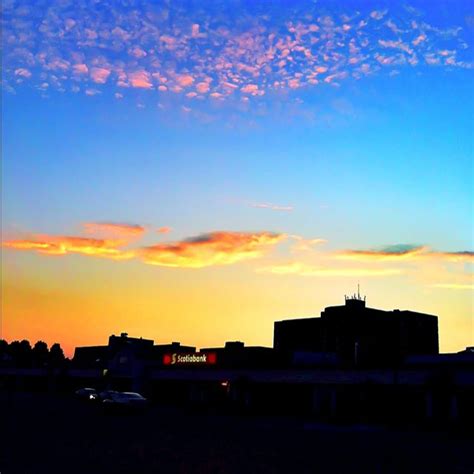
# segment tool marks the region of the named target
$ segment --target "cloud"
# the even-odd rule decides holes
[[[421,34],[415,38],[412,42],[413,45],[415,46],[419,45],[419,44],[427,39],[427,38],[425,34]]]
[[[26,78],[30,78],[32,74],[31,73],[28,69],[24,68],[19,68],[14,71],[15,76],[25,77]]]
[[[101,91],[97,89],[94,89],[88,88],[85,90],[85,94],[89,96],[94,96],[102,93],[101,92]]]
[[[196,90],[200,93],[205,93],[209,92],[210,88],[210,87],[209,83],[205,82],[201,82],[196,85]]]
[[[337,257],[342,259],[365,260],[380,260],[385,261],[389,260],[396,261],[402,260],[427,259],[449,260],[454,262],[469,261],[474,260],[474,252],[470,251],[462,251],[446,252],[434,251],[426,246],[419,246],[407,244],[398,244],[375,250],[346,250],[338,253]]]
[[[185,74],[178,76],[176,79],[179,85],[183,87],[187,87],[193,84],[194,80],[194,79],[191,75],[187,74]]]
[[[144,50],[137,46],[136,46],[130,50],[130,54],[136,58],[142,58],[146,56],[147,56],[147,54]]]
[[[106,222],[89,222],[83,224],[85,231],[90,234],[104,233],[107,234],[125,236],[141,236],[145,232],[146,228],[143,226],[135,224],[118,223]]]
[[[76,74],[87,74],[89,70],[88,66],[86,64],[82,64],[74,64],[73,67],[73,72]]]
[[[241,91],[246,94],[256,95],[259,93],[259,89],[258,85],[254,84],[247,84],[241,88]]]
[[[105,68],[97,67],[93,67],[90,72],[91,77],[94,82],[98,84],[105,84],[108,78],[111,73],[111,71]]]
[[[291,247],[292,251],[304,251],[313,250],[314,246],[322,244],[327,243],[327,240],[321,238],[307,239],[303,237],[298,235],[293,234],[288,236],[294,240],[295,240],[295,244]]]
[[[284,234],[276,234],[267,232],[253,233],[218,231],[204,234],[178,242],[155,245],[141,249],[138,254],[145,263],[155,265],[172,267],[195,268],[200,268],[215,265],[225,265],[262,256],[265,252],[285,238]]]
[[[8,47],[3,53],[4,89],[11,90],[11,83],[21,88],[32,82],[36,89],[48,83],[51,89],[63,90],[68,81],[84,85],[79,89],[89,96],[93,86],[116,93],[118,88],[152,89],[157,94],[171,94],[184,99],[192,87],[199,96],[187,96],[202,99],[235,100],[239,103],[261,100],[270,93],[286,92],[277,96],[282,99],[296,95],[301,88],[340,86],[342,81],[385,72],[389,78],[393,69],[420,67],[472,68],[469,28],[462,29],[457,25],[440,26],[428,24],[417,11],[401,7],[384,10],[361,8],[356,12],[349,6],[331,17],[317,1],[302,8],[299,2],[277,2],[260,15],[240,1],[235,16],[208,3],[196,9],[191,2],[171,2],[160,12],[149,2],[121,2],[100,9],[96,1],[86,5],[81,2],[58,1],[28,9],[25,13],[12,2],[3,2],[3,36]],[[451,56],[445,57],[441,54],[448,40]]]
[[[427,254],[435,258],[443,259],[455,262],[470,261],[474,261],[474,251],[466,251],[444,252],[438,252],[434,251]]]
[[[157,233],[163,234],[167,234],[167,233],[171,232],[172,228],[167,226],[164,226],[157,229]]]
[[[249,205],[254,208],[267,209],[278,211],[286,211],[290,212],[294,210],[293,206],[287,205],[279,205],[268,203],[250,203]]]
[[[153,85],[150,78],[150,74],[144,70],[136,71],[128,74],[128,78],[132,87],[136,88],[140,88],[149,89],[153,87]]]
[[[143,226],[128,224],[106,223],[98,223],[93,222],[84,224],[85,232],[120,237],[115,239],[77,236],[55,236],[43,234],[35,234],[27,238],[7,240],[2,242],[2,247],[13,250],[22,251],[34,251],[43,255],[58,256],[72,254],[121,260],[136,258],[147,264],[170,267],[199,268],[217,265],[224,265],[255,258],[263,255],[275,245],[285,239],[287,235],[268,232],[241,232],[219,231],[203,234],[180,241],[124,250],[123,247],[128,246],[133,238],[141,236],[145,230]],[[156,231],[163,234],[170,232],[172,228],[162,227]]]
[[[120,260],[132,258],[134,252],[120,250],[119,247],[123,246],[126,242],[119,240],[111,240],[69,236],[59,236],[39,235],[34,235],[32,239],[16,240],[5,241],[1,243],[3,247],[15,250],[32,251],[47,255],[59,255],[76,254]]]
[[[291,263],[280,264],[263,267],[256,271],[260,273],[269,273],[277,275],[294,275],[312,277],[369,277],[392,276],[401,274],[403,270],[397,269],[383,269],[361,268],[331,268],[312,265],[302,262],[289,262]]]
[[[387,10],[375,10],[370,13],[370,17],[373,19],[378,20],[382,19],[387,13]]]
[[[450,283],[439,283],[431,285],[433,287],[446,289],[465,290],[474,290],[474,284],[470,284]]]
[[[378,250],[346,250],[338,253],[337,257],[342,259],[365,260],[396,260],[411,259],[416,257],[426,251],[427,247],[407,244],[398,244],[385,247]]]

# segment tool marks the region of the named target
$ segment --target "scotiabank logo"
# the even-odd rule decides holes
[[[175,365],[196,364],[211,365],[216,364],[217,358],[216,353],[179,353],[165,354],[163,357],[163,365]]]

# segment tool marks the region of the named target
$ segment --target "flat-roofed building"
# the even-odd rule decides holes
[[[278,352],[291,356],[297,352],[333,353],[344,364],[367,366],[383,366],[401,363],[406,356],[422,354],[438,354],[438,316],[405,310],[388,311],[366,307],[366,300],[357,295],[346,297],[344,305],[327,307],[322,312],[320,317],[278,321],[274,324],[274,347]]]

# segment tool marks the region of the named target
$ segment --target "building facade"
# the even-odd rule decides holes
[[[367,307],[365,299],[355,295],[351,297],[346,297],[344,305],[327,307],[321,312],[321,317],[278,321],[274,324],[274,347],[276,351],[291,358],[296,354],[332,354],[342,365],[359,366],[391,366],[401,364],[406,357],[414,355],[431,355],[438,354],[438,316],[403,310],[386,311]]]

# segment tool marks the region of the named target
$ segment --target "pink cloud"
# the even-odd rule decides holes
[[[130,34],[126,31],[123,29],[119,27],[115,27],[112,31],[112,33],[115,37],[119,38],[124,41],[126,41],[130,38]]]
[[[83,224],[84,228],[87,233],[94,234],[118,235],[121,236],[140,236],[146,231],[145,227],[140,225],[134,224],[119,223],[107,222],[88,222]]]
[[[382,11],[380,10],[375,10],[370,13],[370,17],[373,19],[378,20],[382,19],[386,14],[387,12],[387,10]]]
[[[138,58],[142,58],[146,56],[147,56],[147,54],[144,50],[137,46],[136,46],[130,50],[130,54],[135,57]]]
[[[421,34],[411,42],[415,46],[419,45],[419,44],[427,39],[426,35],[425,34]]]
[[[425,58],[426,65],[471,68],[473,64],[462,57],[468,43],[463,30],[455,26],[448,28],[430,25],[421,19],[398,17],[395,23],[386,10],[372,10],[364,20],[359,14],[322,15],[316,7],[303,16],[284,18],[281,29],[269,29],[260,18],[242,22],[243,28],[235,28],[224,16],[216,27],[204,10],[199,23],[179,20],[180,16],[172,14],[172,4],[160,12],[144,9],[142,16],[136,16],[140,10],[124,11],[116,19],[104,12],[87,19],[72,15],[72,10],[58,5],[52,18],[39,24],[37,31],[30,31],[22,26],[17,9],[10,10],[6,39],[11,53],[5,51],[8,73],[19,83],[32,72],[37,80],[36,89],[42,89],[41,83],[48,84],[50,89],[63,90],[77,89],[79,80],[91,82],[80,89],[90,95],[93,84],[106,84],[114,72],[115,86],[152,89],[155,83],[160,92],[171,91],[192,98],[224,99],[248,102],[272,89],[288,90],[327,84],[338,85],[335,79],[350,77],[360,79],[366,74],[381,71],[380,63],[385,66],[386,74],[393,74],[393,65],[403,74],[403,66],[416,66],[419,58]],[[442,53],[447,46],[446,39],[451,41],[449,54]],[[398,54],[386,54],[388,48],[399,50]],[[58,43],[65,45],[59,57]],[[327,73],[326,80],[317,77]],[[119,52],[129,52],[121,58]],[[70,79],[77,84],[65,84]],[[79,76],[89,74],[89,78]]]
[[[288,82],[288,86],[292,89],[296,89],[300,87],[300,84],[299,79],[290,79]]]
[[[45,69],[54,70],[66,71],[70,68],[70,63],[62,58],[54,57],[48,63]]]
[[[128,74],[128,78],[132,87],[137,88],[143,88],[148,89],[154,87],[150,80],[150,76],[148,72],[144,70],[140,70]]]
[[[74,74],[87,74],[89,70],[87,65],[82,63],[80,64],[75,64],[72,66]]]
[[[242,92],[245,93],[249,94],[254,95],[258,94],[259,90],[258,85],[254,84],[248,84],[244,86],[241,89]]]
[[[93,67],[91,70],[90,74],[93,81],[99,84],[104,84],[107,80],[111,73],[112,72],[108,69],[99,67]]]
[[[315,72],[318,73],[323,73],[327,72],[328,68],[324,66],[319,66],[315,68]]]
[[[200,93],[206,93],[209,91],[210,87],[209,83],[205,82],[201,82],[196,85],[196,90]]]
[[[183,74],[183,75],[177,77],[177,79],[176,79],[179,85],[183,87],[187,87],[193,84],[194,80],[194,79],[191,75],[187,74]]]
[[[161,41],[170,49],[175,46],[177,42],[176,38],[173,37],[168,35],[162,35],[160,38]]]
[[[29,78],[33,75],[32,74],[28,69],[23,68],[19,68],[15,70],[15,76],[26,77],[24,78]]]
[[[192,37],[198,37],[199,35],[199,28],[200,28],[199,24],[193,24],[192,27]]]

